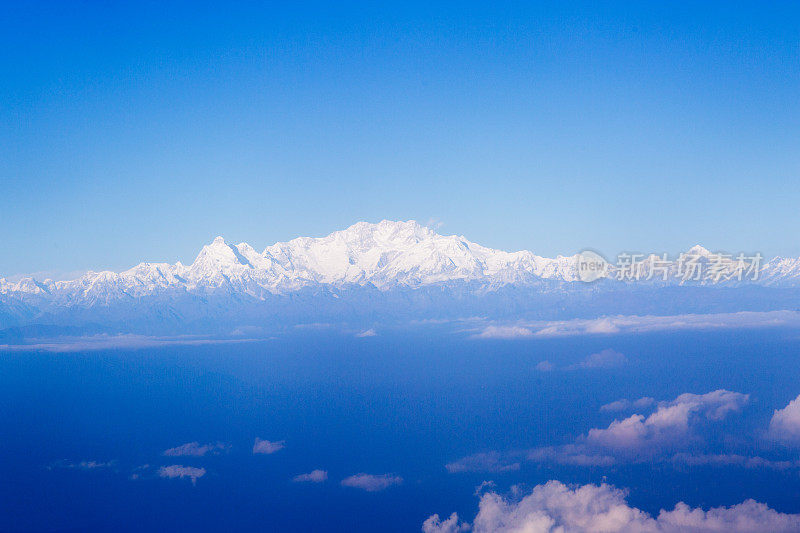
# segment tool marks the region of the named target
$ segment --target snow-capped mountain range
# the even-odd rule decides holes
[[[178,319],[191,311],[192,307],[214,301],[215,309],[233,309],[246,303],[250,308],[280,299],[304,297],[306,304],[316,298],[312,294],[337,297],[349,290],[367,289],[378,295],[395,292],[432,294],[457,290],[462,294],[502,293],[506,299],[516,289],[528,296],[540,293],[561,294],[622,288],[633,283],[616,280],[615,267],[608,265],[608,271],[599,283],[582,283],[579,268],[580,255],[546,258],[527,251],[508,252],[484,247],[459,236],[443,236],[413,221],[399,222],[385,220],[376,224],[360,222],[322,238],[302,237],[270,246],[260,253],[245,243],[229,244],[220,236],[202,249],[192,264],[143,263],[123,272],[88,272],[77,279],[65,281],[42,280],[26,277],[14,282],[0,278],[0,325],[14,325],[94,308],[139,309],[146,302],[146,313],[167,313]],[[759,281],[746,283],[762,287],[794,288],[800,286],[800,258],[776,258],[760,266]],[[684,284],[676,277],[673,264],[666,282],[658,276],[635,284],[653,287]],[[712,255],[704,248],[697,246],[687,252],[708,263]],[[698,285],[740,286],[744,284],[702,280]]]
[[[385,291],[400,286],[411,288],[454,281],[480,282],[488,288],[509,285],[529,285],[544,280],[564,283],[581,282],[578,267],[579,255],[546,258],[527,251],[508,252],[485,247],[456,235],[444,236],[414,221],[398,222],[385,220],[375,224],[360,222],[322,238],[301,237],[269,246],[261,253],[246,243],[229,244],[220,236],[202,248],[192,265],[161,263],[141,263],[123,272],[91,271],[74,280],[65,281],[39,280],[27,276],[13,283],[0,277],[0,294],[8,296],[38,295],[66,305],[106,304],[115,299],[134,298],[174,290],[203,294],[221,292],[237,293],[259,299],[278,294],[286,294],[308,286],[371,285]],[[800,280],[800,258],[778,258],[760,266],[760,283],[775,286],[796,286]],[[702,257],[712,255],[704,247],[696,246],[685,253]],[[606,277],[613,279],[614,267],[610,265]],[[668,279],[675,279],[672,265]]]

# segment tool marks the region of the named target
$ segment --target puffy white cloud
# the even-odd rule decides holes
[[[356,334],[357,339],[358,338],[362,338],[371,337],[377,336],[377,332],[373,329],[369,329]]]
[[[320,469],[315,469],[309,473],[297,475],[293,479],[294,482],[307,482],[320,483],[326,481],[328,478],[328,472]]]
[[[607,428],[593,428],[572,443],[554,446],[545,446],[522,451],[500,453],[496,451],[475,454],[447,464],[446,468],[450,473],[471,471],[484,472],[501,472],[518,469],[522,460],[538,463],[550,463],[575,466],[600,467],[623,463],[633,463],[645,461],[668,461],[674,456],[679,457],[674,461],[688,464],[692,460],[676,454],[698,443],[699,431],[705,424],[721,420],[730,414],[740,411],[749,401],[749,395],[720,389],[706,394],[683,394],[671,401],[658,403],[655,411],[648,415],[634,414],[626,418],[614,420]],[[777,468],[780,463],[756,458],[730,459],[751,467]],[[632,402],[626,400],[609,404],[614,410],[632,405],[647,406],[655,402],[650,398],[643,398]]]
[[[570,369],[583,369],[610,368],[620,366],[627,362],[625,355],[612,349],[605,349],[599,352],[591,354],[582,361],[568,367]]]
[[[655,411],[648,415],[634,414],[626,418],[614,420],[607,428],[594,428],[571,444],[536,448],[528,451],[526,457],[528,461],[583,466],[607,466],[621,462],[635,462],[647,460],[665,459],[667,452],[675,452],[685,448],[697,438],[696,430],[705,423],[721,420],[731,413],[738,412],[749,400],[749,395],[723,390],[719,390],[704,394],[683,394],[668,402],[659,402]],[[604,406],[605,410],[619,410],[633,405],[646,406],[652,403],[651,398],[643,398],[634,402],[624,400]]]
[[[372,474],[360,473],[347,477],[340,482],[342,486],[362,489],[369,492],[375,492],[383,490],[395,485],[400,485],[403,481],[401,477],[390,474],[374,475]]]
[[[253,448],[253,454],[271,454],[277,452],[285,447],[285,441],[275,441],[263,440],[259,438],[256,438]]]
[[[207,471],[203,468],[179,465],[170,465],[168,466],[163,466],[159,468],[158,473],[159,477],[171,479],[176,479],[189,478],[193,484],[196,484],[197,479],[204,476]]]
[[[438,514],[435,514],[424,521],[422,528],[423,533],[458,533],[468,531],[472,528],[467,524],[459,521],[457,513],[453,513],[445,520],[441,520]]]
[[[465,457],[454,462],[448,463],[445,467],[449,473],[474,472],[488,472],[497,473],[518,470],[521,465],[517,462],[508,462],[504,461],[499,452],[495,451],[480,453]]]
[[[609,449],[654,452],[665,446],[685,441],[690,431],[690,423],[696,419],[721,420],[730,413],[739,411],[749,401],[749,395],[720,389],[703,395],[689,394],[681,394],[673,402],[661,402],[655,412],[646,417],[640,414],[635,414],[622,420],[616,420],[604,429],[590,429],[585,440],[588,445]]]
[[[473,336],[474,338],[489,339],[509,339],[531,337],[533,336],[533,332],[529,329],[519,326],[497,326],[491,325],[484,328],[482,332]]]
[[[210,453],[214,454],[227,449],[229,446],[223,443],[212,443],[201,445],[197,441],[191,442],[172,448],[168,449],[163,452],[163,456],[170,456],[174,457],[179,456],[194,456],[199,457]]]
[[[539,371],[543,371],[545,372],[550,371],[554,369],[554,364],[547,360],[545,360],[538,363],[535,368]]]
[[[528,494],[522,495],[518,488],[513,489],[511,495],[504,497],[492,492],[483,495],[479,504],[479,511],[470,527],[476,533],[524,532],[529,533],[675,533],[689,532],[698,533],[752,533],[768,531],[775,533],[800,531],[800,515],[783,514],[771,509],[764,504],[749,500],[735,506],[713,508],[707,511],[680,503],[671,511],[662,510],[656,518],[628,504],[625,492],[606,484],[569,487],[558,481],[551,481],[537,486]],[[423,533],[454,533],[467,530],[471,525],[459,522],[457,514],[443,521],[435,514],[423,523]]]
[[[774,412],[769,425],[768,436],[774,440],[790,445],[800,445],[800,395],[785,407]]]

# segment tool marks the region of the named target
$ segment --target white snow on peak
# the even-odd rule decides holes
[[[271,294],[282,294],[311,286],[372,285],[384,291],[396,287],[415,287],[456,281],[475,282],[490,288],[510,284],[531,285],[547,281],[560,283],[578,281],[577,256],[541,257],[529,251],[508,252],[485,247],[456,235],[442,235],[413,221],[383,221],[376,223],[359,222],[323,237],[301,237],[269,246],[260,253],[244,242],[233,246],[220,236],[202,248],[191,265],[160,263],[142,263],[122,272],[89,272],[71,281],[38,281],[30,277],[12,283],[0,277],[0,294],[17,294],[28,298],[53,299],[66,305],[83,304],[108,304],[113,301],[171,291],[202,293],[223,291],[262,299]],[[800,282],[800,258],[776,258],[763,268],[764,283],[796,285]],[[708,258],[712,254],[705,248],[697,244],[685,253]]]

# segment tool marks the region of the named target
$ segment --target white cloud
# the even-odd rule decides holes
[[[569,444],[560,446],[551,446],[535,448],[530,450],[526,453],[526,460],[537,463],[552,463],[566,465],[589,467],[594,466],[610,466],[616,463],[617,459],[612,455],[607,454],[600,450],[592,449],[584,445]]]
[[[613,450],[640,452],[654,452],[665,446],[684,443],[690,431],[690,424],[697,419],[720,420],[730,413],[739,411],[749,400],[749,395],[723,390],[718,390],[702,395],[684,393],[671,402],[661,402],[654,413],[646,417],[640,414],[635,414],[623,420],[616,420],[604,429],[592,429],[588,433],[585,440],[588,445]]]
[[[749,469],[765,469],[782,471],[794,468],[800,467],[800,462],[796,461],[776,461],[767,459],[757,456],[744,456],[736,454],[699,454],[695,455],[691,454],[682,453],[674,455],[671,460],[674,464],[687,466],[691,467],[696,466],[716,466],[720,467],[737,466]]]
[[[179,465],[170,465],[168,466],[163,466],[159,468],[158,475],[163,478],[172,479],[176,479],[189,478],[193,484],[196,484],[197,479],[204,476],[207,471],[203,468]]]
[[[441,520],[438,514],[435,514],[428,518],[423,524],[422,529],[423,533],[459,533],[468,531],[471,529],[470,525],[459,521],[458,515],[454,512],[445,520]]]
[[[482,332],[473,336],[474,338],[489,339],[509,339],[531,337],[533,336],[533,332],[529,329],[518,326],[497,326],[491,325],[484,328]]]
[[[362,473],[346,477],[341,482],[342,486],[362,489],[369,492],[374,492],[383,490],[392,486],[401,484],[403,480],[401,477],[390,474],[375,475]]]
[[[293,479],[294,482],[309,482],[318,483],[326,481],[328,479],[328,475],[327,471],[316,469],[309,473],[297,475]]]
[[[586,328],[586,333],[602,334],[618,333],[621,329],[616,325],[612,319],[602,318],[587,323]]]
[[[608,403],[600,407],[600,411],[607,412],[627,411],[633,409],[646,409],[655,404],[655,399],[650,397],[644,397],[633,401],[627,399],[623,399]]]
[[[285,447],[285,441],[275,441],[263,440],[259,438],[256,438],[253,448],[253,454],[271,454],[277,452]]]
[[[163,452],[163,456],[197,456],[195,457],[204,456],[209,453],[214,454],[227,449],[230,446],[223,443],[212,443],[201,445],[197,441],[184,444],[180,446],[168,449]]]
[[[357,334],[356,337],[359,338],[373,337],[378,335],[374,329],[368,329]]]
[[[116,467],[116,461],[98,461],[90,460],[88,461],[73,462],[67,461],[59,461],[49,466],[48,469],[61,468],[66,469],[87,470],[106,469]]]
[[[749,500],[734,506],[713,508],[706,511],[679,502],[672,511],[662,511],[655,517],[628,504],[625,492],[608,485],[584,485],[571,488],[558,481],[551,481],[545,484],[536,486],[529,494],[521,495],[518,488],[513,489],[511,496],[503,497],[492,491],[483,495],[479,504],[479,511],[470,528],[476,533],[524,532],[529,533],[577,533],[581,532],[610,533],[678,533],[683,532],[704,533],[753,533],[767,531],[775,533],[800,531],[800,515],[781,514],[761,503]],[[467,530],[471,525],[459,522],[457,515],[453,514],[443,522],[436,514],[427,519],[422,526],[423,533],[454,533]]]
[[[782,409],[775,411],[771,419],[769,426],[768,435],[771,439],[790,445],[796,445],[800,444],[800,395]]]
[[[17,345],[0,344],[0,351],[45,351],[59,353],[82,351],[114,349],[142,349],[154,347],[181,345],[187,345],[191,346],[221,344],[259,342],[265,339],[215,339],[185,336],[175,337],[155,337],[129,334],[119,335],[101,335],[78,337],[62,337],[51,341]]]
[[[614,420],[607,428],[594,428],[571,444],[536,448],[528,451],[526,456],[529,461],[588,466],[607,466],[620,462],[637,462],[643,460],[653,460],[669,451],[676,452],[684,449],[697,439],[696,430],[707,423],[721,420],[731,413],[738,412],[749,400],[749,395],[723,390],[718,390],[703,395],[683,394],[668,402],[659,402],[655,412],[648,415],[634,414],[626,418]],[[612,403],[607,410],[624,408],[636,404],[643,406],[651,404],[650,398],[644,398],[633,402],[626,400]]]
[[[694,459],[676,455],[698,443],[701,429],[708,424],[721,420],[730,414],[741,410],[749,401],[749,395],[723,390],[718,390],[701,395],[686,393],[671,401],[658,403],[655,411],[648,415],[634,414],[626,418],[615,420],[606,428],[593,428],[570,444],[538,447],[524,451],[501,452],[495,451],[475,454],[447,464],[446,469],[450,472],[502,472],[519,469],[521,461],[591,467],[605,467],[621,463],[635,463],[645,461],[668,461],[674,456],[673,463],[682,462],[687,465],[693,460],[700,462],[703,458]],[[607,405],[605,410],[619,410],[634,406],[647,408],[655,402],[652,398],[646,397],[635,401],[621,400]],[[729,460],[750,467],[779,468],[781,464],[756,457],[737,459],[730,455]],[[706,455],[705,460],[709,463],[715,460]]]
[[[537,364],[535,368],[539,371],[543,371],[545,372],[550,371],[554,369],[554,364],[547,360],[544,360]]]
[[[472,338],[521,338],[554,337],[582,335],[600,335],[642,333],[669,330],[701,330],[712,329],[778,327],[783,326],[800,326],[800,312],[785,310],[781,311],[757,312],[748,311],[732,313],[672,315],[666,316],[651,316],[623,315],[609,316],[592,319],[578,319],[559,321],[538,321],[516,322],[512,324],[494,324],[486,326]]]
[[[504,461],[500,453],[496,451],[475,454],[447,464],[445,467],[449,473],[474,472],[486,472],[499,473],[517,470],[521,467],[518,462],[508,462]]]
[[[580,362],[569,366],[568,369],[588,369],[611,368],[623,365],[628,361],[625,355],[612,349],[605,349],[601,351],[590,355]]]

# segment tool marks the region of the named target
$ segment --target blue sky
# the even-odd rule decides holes
[[[484,245],[555,255],[591,247],[612,255],[621,250],[677,252],[699,242],[713,249],[799,255],[800,143],[800,13],[796,4],[678,3],[504,4],[302,5],[173,3],[143,2],[110,6],[90,2],[5,5],[0,20],[0,242],[0,275],[49,270],[124,269],[142,260],[191,261],[201,245],[220,234],[235,242],[246,241],[258,248],[299,235],[323,235],[361,220],[410,219],[440,221],[442,233],[458,233]]]

